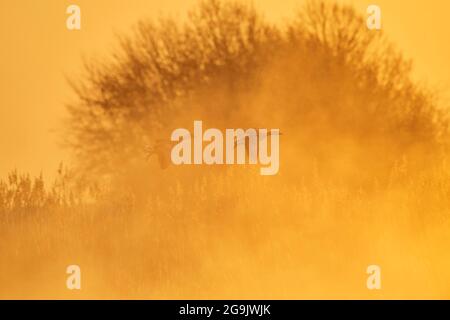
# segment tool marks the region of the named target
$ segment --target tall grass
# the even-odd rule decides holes
[[[349,187],[344,184],[327,183],[319,177],[309,184],[302,183],[292,186],[269,182],[232,168],[191,182],[178,181],[147,197],[145,203],[138,203],[132,193],[106,191],[94,202],[63,202],[56,191],[42,191],[44,201],[21,202],[20,206],[3,206],[0,218],[2,264],[0,268],[1,297],[54,298],[340,298],[448,298],[450,291],[448,270],[450,259],[448,251],[450,226],[448,216],[450,184],[448,169],[444,165],[412,180],[408,178],[407,164],[392,169],[389,184],[381,185],[374,180],[370,189]],[[365,288],[365,268],[370,264],[380,264],[383,274],[383,290],[373,294]],[[81,292],[71,292],[65,288],[65,267],[70,264],[80,264],[83,276]],[[18,188],[14,178],[2,183],[1,200],[23,198],[24,188]],[[18,183],[26,185],[30,179],[22,176]]]

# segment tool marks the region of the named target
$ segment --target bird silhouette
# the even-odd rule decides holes
[[[250,153],[250,149],[251,145],[253,148],[253,145],[257,151],[259,142],[266,140],[269,137],[273,135],[277,135],[279,136],[284,135],[280,132],[272,133],[273,132],[269,131],[266,136],[262,137],[257,133],[253,132],[245,137],[240,139],[237,138],[239,137],[235,137],[234,146],[235,150],[240,145],[244,145],[245,147],[246,156],[248,157]],[[249,143],[247,145],[246,142],[247,137],[249,139]],[[251,137],[255,137],[257,139],[250,139]],[[256,145],[254,146],[255,142],[252,141],[256,141]]]
[[[157,156],[159,163],[161,169],[166,169],[170,164],[170,151],[172,147],[172,142],[161,139],[157,139],[159,140],[156,140],[155,144],[146,148],[146,160],[149,161],[152,156],[155,155]]]
[[[251,132],[251,134],[249,134],[243,138],[239,139],[237,138],[239,137],[235,137],[235,148],[239,145],[244,144],[246,143],[246,139],[248,139],[251,141],[253,141],[249,138],[255,137],[257,142],[260,141],[262,141],[273,135],[277,135],[280,136],[284,134],[280,132],[276,132],[274,133],[270,131],[268,131],[266,136],[261,138],[261,137],[258,133],[259,129],[258,131]],[[250,142],[249,145],[247,146],[247,150],[250,146]]]

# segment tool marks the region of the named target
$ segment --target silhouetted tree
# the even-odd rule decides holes
[[[181,125],[188,125],[196,117],[209,120],[218,127],[279,126],[285,132],[288,148],[293,162],[306,157],[325,163],[351,151],[353,163],[371,163],[362,169],[369,170],[371,165],[387,166],[400,157],[411,152],[426,154],[431,150],[437,150],[439,139],[447,126],[445,116],[436,108],[431,95],[413,82],[410,75],[411,64],[392,48],[381,32],[367,30],[364,19],[351,8],[322,1],[311,1],[299,12],[297,19],[284,28],[266,23],[253,7],[239,3],[211,0],[203,2],[189,14],[187,22],[181,23],[171,20],[139,22],[132,36],[120,38],[120,48],[108,61],[91,61],[86,64],[85,75],[81,80],[71,82],[79,98],[69,108],[71,116],[71,142],[84,168],[113,172],[125,164],[144,159],[143,151],[146,145],[154,145],[163,138],[169,139],[170,131]]]

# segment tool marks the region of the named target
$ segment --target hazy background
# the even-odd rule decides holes
[[[378,33],[364,29],[367,1],[353,1],[356,11],[319,4],[303,7],[303,21],[292,25],[296,7],[301,7],[304,1],[255,1],[257,16],[262,12],[279,27],[290,25],[290,32],[281,32],[279,40],[243,6],[219,6],[215,0],[200,7],[191,1],[79,1],[82,12],[82,31],[71,32],[65,28],[67,1],[42,2],[33,0],[1,4],[2,20],[1,80],[0,241],[0,298],[251,298],[450,298],[450,184],[448,122],[435,108],[446,105],[412,82],[407,66],[397,53],[384,48]],[[204,119],[205,125],[218,128],[255,127],[280,128],[283,132],[280,173],[268,179],[249,167],[168,167],[163,171],[157,161],[168,155],[164,141],[170,128],[191,127],[193,119]],[[449,97],[447,30],[444,2],[408,2],[408,7],[382,1],[383,21],[388,38],[416,63],[415,79]],[[169,14],[179,21],[191,7],[197,11],[188,34],[174,32],[167,23],[160,28],[141,24],[140,34],[132,35],[131,26],[142,18]],[[67,152],[57,144],[68,127],[75,136],[80,165],[73,170],[56,170],[60,161],[69,161]],[[82,266],[83,291],[73,293],[65,287],[66,266],[73,264]],[[382,266],[383,291],[368,291],[366,285],[366,267],[371,264]],[[82,73],[82,56],[103,61],[125,50],[118,66],[96,63]],[[116,33],[136,39],[117,51]],[[66,82],[65,75],[77,80],[86,90],[73,91]],[[146,161],[143,148],[147,145],[156,152]],[[4,177],[13,167],[32,176],[13,173]],[[50,184],[35,176],[42,170]],[[155,41],[168,41],[160,48],[154,48]],[[70,101],[73,105],[70,114],[64,107]],[[61,121],[70,118],[67,128]]]
[[[115,34],[127,33],[139,18],[161,15],[184,16],[185,12],[195,4],[197,0],[168,0],[164,1],[148,0],[80,0],[76,1],[54,0],[20,0],[12,1],[0,0],[0,123],[0,176],[4,176],[14,168],[36,175],[42,171],[45,176],[52,178],[60,161],[68,162],[68,152],[59,144],[61,123],[66,115],[65,103],[70,101],[72,93],[65,80],[65,75],[76,75],[82,64],[82,53],[87,56],[106,54],[115,44]],[[339,2],[354,4],[363,14],[369,4],[375,3],[381,6],[383,17],[383,28],[389,37],[406,55],[414,60],[416,78],[442,91],[443,97],[448,99],[450,90],[450,46],[448,42],[450,22],[447,18],[450,11],[450,2],[443,0],[386,1],[343,0]],[[257,0],[254,5],[270,20],[275,22],[292,16],[294,8],[302,4],[304,0]],[[79,4],[82,14],[82,31],[70,31],[66,29],[65,22],[67,17],[65,10],[69,4]]]

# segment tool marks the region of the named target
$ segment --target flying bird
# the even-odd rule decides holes
[[[261,137],[258,132],[260,131],[258,130],[259,131],[252,132],[243,138],[239,139],[237,138],[239,137],[235,137],[235,148],[239,145],[244,144],[246,143],[246,139],[249,139],[249,141],[253,141],[250,138],[254,137],[257,142],[260,141],[262,141],[273,135],[276,136],[276,135],[280,136],[284,134],[280,132],[275,132],[269,131],[265,137]],[[251,146],[247,146],[248,149]]]
[[[156,140],[155,144],[146,148],[146,160],[149,161],[152,156],[155,155],[157,156],[161,169],[166,169],[170,164],[170,151],[172,147],[172,142],[161,139],[157,139],[159,140]]]

